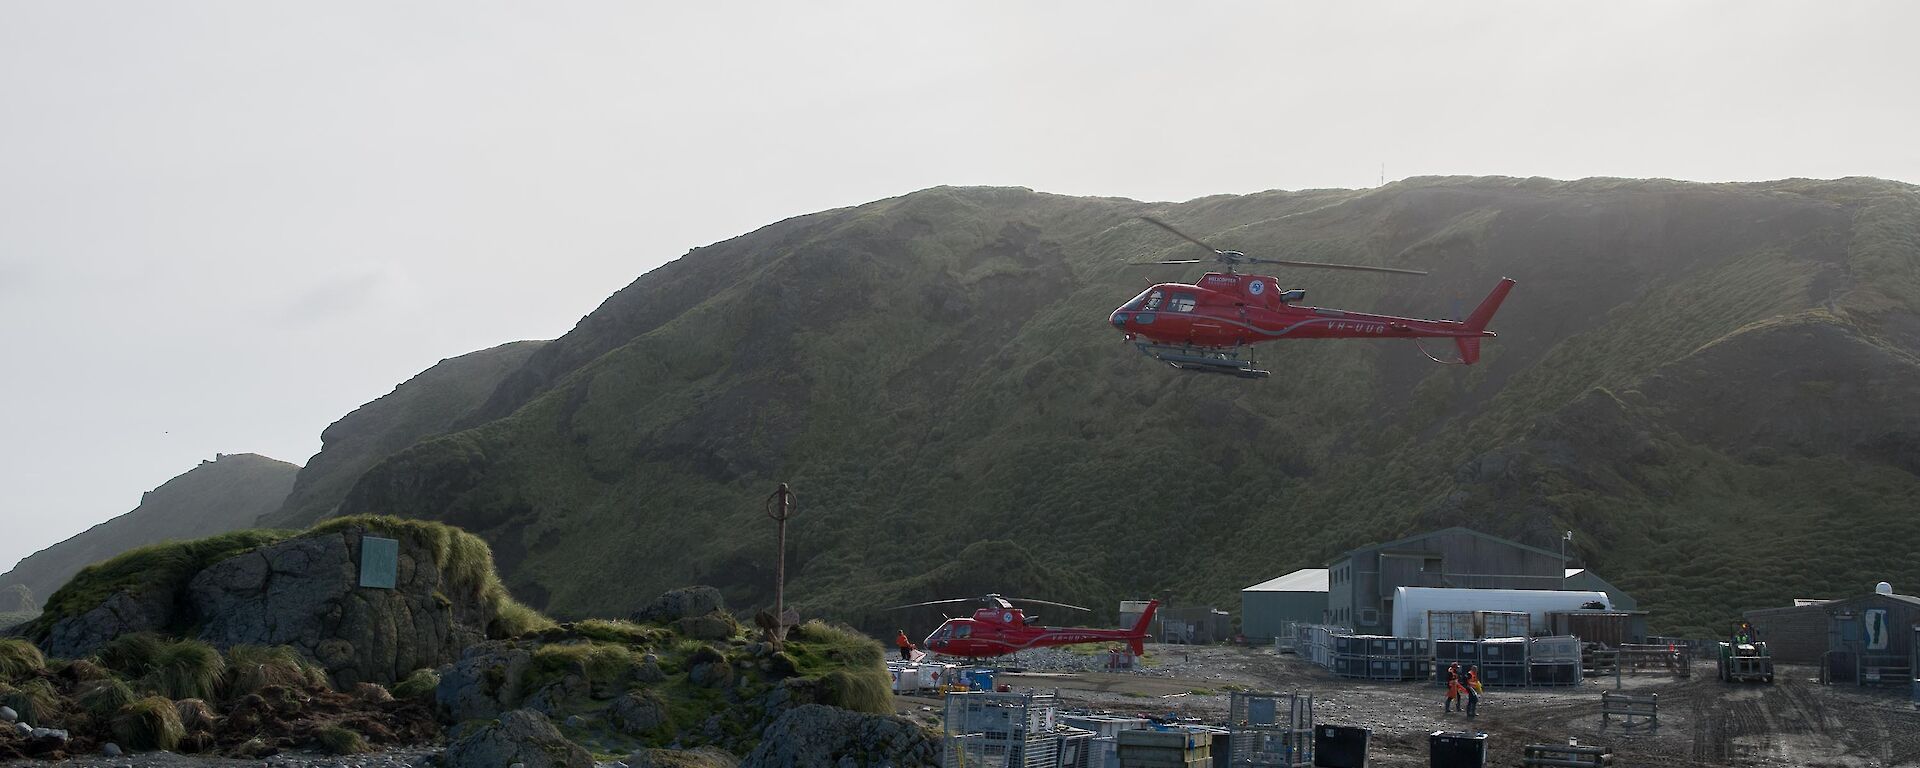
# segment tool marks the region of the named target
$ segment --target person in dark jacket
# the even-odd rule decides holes
[[[1450,712],[1454,711],[1460,703],[1464,688],[1460,678],[1460,671],[1458,662],[1453,662],[1446,668],[1447,676],[1446,683],[1447,687],[1445,711]]]

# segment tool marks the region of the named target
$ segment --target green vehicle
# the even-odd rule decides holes
[[[1731,641],[1719,642],[1718,671],[1720,679],[1725,682],[1757,682],[1768,684],[1773,682],[1773,661],[1765,642],[1760,640],[1751,625],[1745,622],[1738,622],[1732,634]]]

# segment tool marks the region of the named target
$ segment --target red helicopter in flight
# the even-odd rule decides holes
[[[1226,265],[1226,272],[1208,272],[1196,284],[1166,283],[1155,284],[1112,312],[1108,320],[1146,355],[1182,370],[1219,373],[1245,378],[1267,378],[1271,371],[1257,369],[1249,349],[1252,344],[1282,339],[1347,338],[1397,339],[1448,338],[1456,344],[1459,358],[1447,361],[1420,350],[1437,363],[1471,365],[1479,360],[1481,339],[1497,335],[1484,329],[1513,286],[1514,280],[1503,278],[1465,321],[1417,319],[1298,305],[1306,293],[1303,289],[1283,290],[1274,277],[1238,273],[1242,263],[1424,275],[1424,271],[1381,267],[1253,258],[1237,251],[1218,249],[1159,220],[1142,215],[1142,219],[1207,250],[1217,262]],[[1183,259],[1131,264],[1198,264],[1203,259]]]
[[[1083,611],[1090,609],[1042,600],[1019,598],[1005,598],[995,593],[979,598],[963,598],[933,601],[895,607],[891,610],[984,600],[988,606],[977,609],[971,618],[949,618],[924,640],[923,647],[938,655],[973,659],[1000,656],[1032,648],[1078,644],[1124,641],[1136,657],[1143,654],[1148,627],[1158,606],[1158,600],[1150,600],[1141,616],[1130,629],[1069,628],[1041,626],[1010,602],[1036,603]]]

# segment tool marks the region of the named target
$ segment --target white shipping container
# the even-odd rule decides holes
[[[1587,602],[1599,602],[1611,609],[1612,605],[1605,593],[1596,591],[1426,588],[1420,587],[1396,587],[1392,620],[1394,637],[1425,637],[1428,611],[1501,611],[1526,612],[1532,625],[1547,627],[1546,612],[1576,610]]]
[[[1427,629],[1425,637],[1432,640],[1469,640],[1478,639],[1476,631],[1473,611],[1427,611]]]

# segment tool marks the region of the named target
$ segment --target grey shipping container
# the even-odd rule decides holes
[[[1475,611],[1427,611],[1427,637],[1432,640],[1469,640],[1478,639],[1475,624]]]
[[[1476,624],[1480,637],[1485,639],[1515,637],[1528,637],[1531,633],[1531,615],[1525,612],[1491,611],[1477,611],[1476,616]]]

